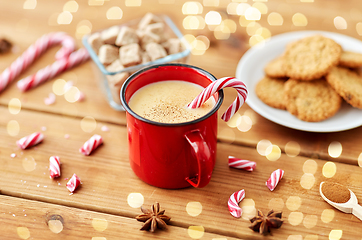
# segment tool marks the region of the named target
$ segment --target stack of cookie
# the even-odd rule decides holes
[[[362,54],[351,52],[343,51],[340,45],[333,40],[323,36],[316,35],[301,39],[288,45],[282,56],[280,56],[267,64],[264,69],[266,76],[257,83],[255,90],[258,97],[266,104],[272,107],[289,111],[292,114],[304,121],[315,122],[321,121],[331,117],[337,113],[340,108],[343,99],[354,107],[362,109],[362,77],[359,73],[358,69],[362,66]]]

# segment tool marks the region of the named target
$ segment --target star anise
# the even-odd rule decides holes
[[[165,210],[160,211],[160,205],[157,201],[155,204],[151,206],[151,210],[146,209],[141,206],[141,211],[144,213],[140,215],[135,218],[139,221],[144,222],[144,223],[143,227],[139,230],[147,230],[151,232],[154,232],[157,228],[161,229],[165,229],[167,228],[167,224],[170,220],[171,218],[165,215],[164,214]]]
[[[282,212],[275,212],[272,210],[265,216],[259,209],[258,211],[258,215],[253,218],[249,221],[253,224],[248,228],[251,228],[253,231],[258,232],[261,234],[265,234],[270,233],[272,227],[273,228],[279,228],[283,224],[283,220],[281,220],[282,216]]]

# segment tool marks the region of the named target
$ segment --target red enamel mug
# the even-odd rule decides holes
[[[217,111],[221,105],[223,100],[223,91],[221,90],[212,96],[216,103],[214,107],[209,113],[202,117],[192,121],[180,123],[161,123],[152,121],[144,118],[138,115],[129,107],[128,102],[134,93],[139,89],[148,84],[168,80],[180,80],[198,84],[204,88],[217,79],[206,71],[197,67],[184,64],[171,64],[154,65],[138,71],[131,75],[125,82],[122,87],[120,92],[122,105],[126,111],[130,165],[134,172],[140,179],[149,184],[157,187],[171,189],[183,188],[191,186],[199,188],[206,186],[209,183],[215,163],[217,143]]]

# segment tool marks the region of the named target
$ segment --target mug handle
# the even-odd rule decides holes
[[[211,176],[213,169],[214,163],[213,165],[210,149],[204,139],[199,130],[194,130],[185,134],[185,136],[190,145],[192,150],[193,150],[197,160],[198,166],[198,174],[193,178],[187,177],[186,180],[188,182],[194,187],[199,188],[206,186],[210,182]]]

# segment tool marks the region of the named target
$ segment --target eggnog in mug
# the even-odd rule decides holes
[[[128,104],[135,113],[149,120],[162,123],[177,123],[188,122],[199,118],[205,115],[211,111],[215,105],[215,99],[211,96],[201,107],[194,109],[190,109],[186,106],[204,89],[200,85],[180,80],[169,80],[165,81],[162,81],[149,84],[136,91],[129,100]]]

